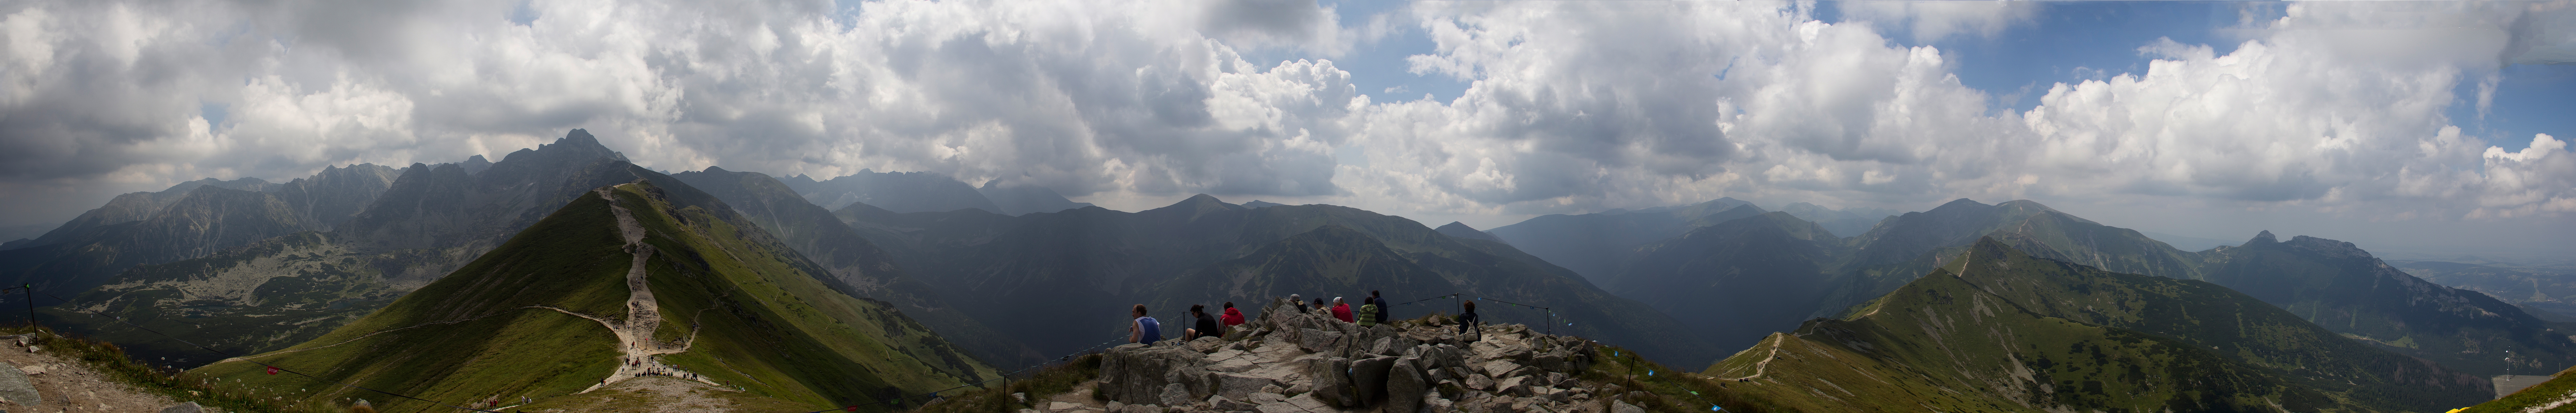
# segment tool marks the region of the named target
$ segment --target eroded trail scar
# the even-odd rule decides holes
[[[649,244],[642,242],[646,234],[629,209],[625,208],[614,194],[605,188],[592,191],[607,201],[617,221],[625,246],[624,250],[633,256],[625,281],[631,292],[626,304],[628,314],[623,321],[594,318],[610,328],[621,342],[622,359],[616,370],[603,381],[583,391],[584,393],[646,373],[674,373],[682,371],[656,361],[655,355],[684,352],[689,348],[690,342],[662,343],[655,340],[654,335],[662,321],[658,305],[649,287],[647,276],[647,263],[656,250]],[[700,382],[714,383],[701,377]]]

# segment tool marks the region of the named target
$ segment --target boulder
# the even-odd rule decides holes
[[[1166,386],[1182,381],[1195,394],[1204,394],[1204,385],[1195,383],[1206,365],[1205,354],[1178,347],[1151,347],[1139,344],[1129,344],[1113,348],[1103,356],[1099,393],[1111,400],[1129,403],[1157,403]]]
[[[1076,403],[1060,402],[1049,402],[1046,410],[1052,412],[1064,412],[1082,409],[1084,405]]]
[[[1528,397],[1534,393],[1525,382],[1528,376],[1517,376],[1504,379],[1496,383],[1494,392],[1498,394],[1503,394],[1520,397]]]
[[[1489,361],[1480,367],[1483,373],[1494,378],[1499,379],[1514,377],[1516,372],[1523,367],[1519,364],[1503,360]]]
[[[1154,405],[1138,405],[1132,404],[1126,406],[1121,410],[1115,413],[1165,413],[1167,409]]]
[[[1310,364],[1306,374],[1313,379],[1309,382],[1312,390],[1297,397],[1311,397],[1326,404],[1343,407],[1353,407],[1358,404],[1348,372],[1351,368],[1351,360],[1342,358],[1314,359]]]
[[[1338,350],[1343,337],[1342,333],[1329,331],[1325,331],[1309,328],[1302,328],[1298,330],[1298,347],[1310,353],[1327,353]]]
[[[1289,397],[1274,393],[1261,392],[1259,393],[1253,393],[1246,401],[1253,405],[1262,405],[1278,403],[1287,399]]]
[[[17,367],[6,363],[0,363],[0,397],[19,405],[32,408],[42,405],[42,399],[28,376]]]
[[[1119,412],[1123,410],[1124,404],[1113,400],[1109,402],[1105,405],[1105,411],[1110,412]]]
[[[1277,382],[1269,378],[1237,373],[1211,373],[1209,381],[1213,383],[1215,396],[1233,399],[1246,399],[1253,393],[1260,392],[1266,388],[1277,388]]]
[[[1205,353],[1213,352],[1221,349],[1226,342],[1221,338],[1213,336],[1205,336],[1185,342],[1184,346],[1194,351]]]
[[[1184,406],[1189,404],[1193,399],[1189,390],[1185,384],[1181,383],[1172,383],[1167,385],[1158,398],[1159,405],[1170,406]]]
[[[1207,405],[1216,410],[1221,411],[1240,411],[1251,410],[1255,405],[1240,402],[1220,396],[1210,396],[1206,401]]]
[[[1418,366],[1419,358],[1397,358],[1387,374],[1385,391],[1388,395],[1385,408],[1386,412],[1413,412],[1421,406],[1421,397],[1428,389],[1428,383]]]
[[[1395,355],[1390,353],[1395,350],[1392,346],[1394,339],[1391,337],[1382,337],[1374,340],[1366,352],[1372,355],[1390,356]]]
[[[1466,380],[1463,384],[1470,389],[1490,391],[1494,389],[1495,382],[1490,377],[1479,374],[1468,374]]]
[[[1612,403],[1611,413],[1646,413],[1646,411],[1642,408],[1619,401],[1613,401]]]
[[[1372,405],[1385,400],[1386,376],[1397,358],[1391,357],[1377,357],[1352,361],[1351,371],[1352,379],[1358,396],[1358,406]]]
[[[165,408],[160,411],[162,413],[203,413],[205,410],[198,404],[192,401]]]

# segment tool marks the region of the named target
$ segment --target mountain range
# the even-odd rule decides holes
[[[1090,206],[1092,204],[1072,202],[1051,189],[1030,185],[1006,185],[1000,180],[987,181],[980,187],[973,186],[944,174],[929,172],[878,172],[863,168],[859,173],[819,181],[805,175],[789,176],[779,180],[812,203],[827,209],[839,209],[855,203],[862,203],[896,212],[943,212],[969,208],[1013,216],[1039,212],[1053,212]]]

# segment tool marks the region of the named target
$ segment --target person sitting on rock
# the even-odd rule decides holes
[[[1378,306],[1379,311],[1375,315],[1375,322],[1379,324],[1384,324],[1388,321],[1389,315],[1392,311],[1392,307],[1380,294],[1378,290],[1372,290],[1369,300]]]
[[[1223,304],[1224,308],[1223,313],[1220,317],[1220,321],[1224,326],[1226,330],[1230,331],[1236,328],[1235,326],[1245,324],[1247,321],[1244,315],[1236,308],[1232,302],[1227,302]]]
[[[1191,305],[1190,314],[1196,319],[1194,328],[1185,329],[1184,340],[1194,340],[1200,337],[1218,335],[1221,327],[1214,317],[1204,311],[1204,305]]]
[[[1342,297],[1335,297],[1333,300],[1334,306],[1331,311],[1334,317],[1345,323],[1355,322],[1351,307],[1346,303]]]
[[[1474,300],[1463,301],[1463,312],[1456,318],[1458,325],[1460,335],[1465,335],[1472,331],[1478,331],[1476,325],[1481,321],[1478,315],[1475,311],[1476,304]]]
[[[1295,307],[1298,312],[1302,314],[1309,312],[1309,308],[1298,294],[1291,294],[1288,299]]]
[[[1324,299],[1319,297],[1313,300],[1313,306],[1316,311],[1329,313],[1329,308],[1325,306]]]
[[[1147,307],[1141,304],[1135,304],[1132,309],[1131,336],[1128,342],[1150,344],[1161,340],[1158,321],[1151,317],[1147,317]]]
[[[1374,298],[1363,298],[1363,304],[1356,314],[1356,322],[1363,327],[1375,326],[1381,322],[1379,316],[1381,309],[1375,302]]]

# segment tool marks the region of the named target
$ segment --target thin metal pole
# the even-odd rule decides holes
[[[35,310],[34,301],[32,295],[32,282],[22,283],[22,286],[25,290],[28,309],[28,325],[32,332],[36,324],[34,318]]]

